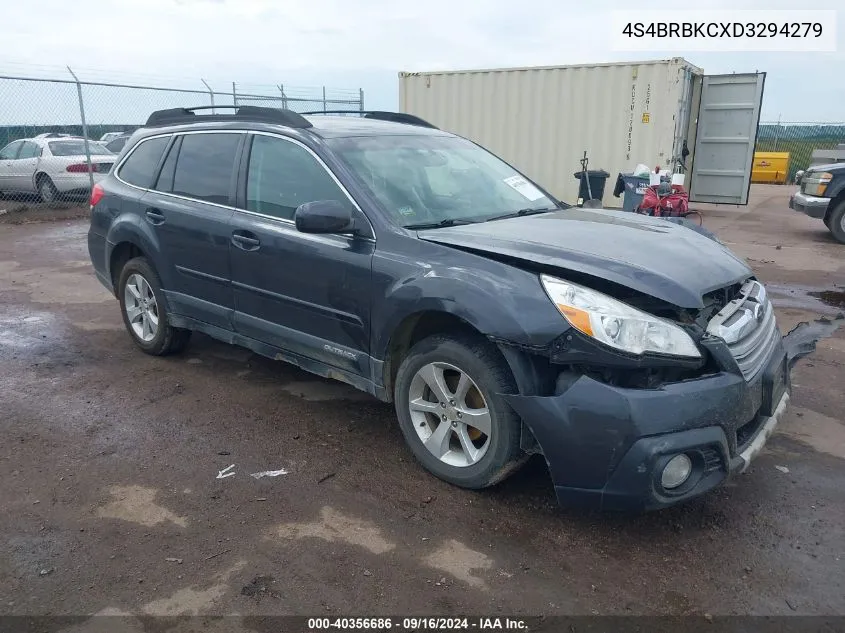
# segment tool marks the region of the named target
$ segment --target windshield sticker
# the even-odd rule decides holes
[[[528,200],[533,202],[543,197],[544,194],[537,188],[522,177],[517,175],[503,179],[503,182],[522,195]]]
[[[399,207],[398,211],[401,215],[406,216],[411,216],[415,215],[415,212],[412,207],[408,206],[404,206],[400,208]]]

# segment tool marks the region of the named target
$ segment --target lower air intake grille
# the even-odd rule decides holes
[[[720,453],[715,447],[708,447],[701,450],[701,452],[704,462],[703,469],[705,474],[706,473],[714,472],[722,468],[722,461]]]

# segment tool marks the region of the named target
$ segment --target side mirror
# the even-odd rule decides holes
[[[325,233],[356,233],[355,227],[351,212],[347,206],[336,200],[321,200],[302,204],[296,209],[294,218],[297,229],[301,232],[318,234]]]

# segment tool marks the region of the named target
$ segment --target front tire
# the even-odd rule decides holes
[[[517,392],[511,373],[495,346],[480,338],[436,335],[422,340],[412,348],[400,366],[395,380],[394,401],[401,430],[412,452],[425,468],[437,477],[464,488],[479,489],[496,484],[517,470],[527,458],[520,448],[521,420],[498,394]]]
[[[181,352],[187,344],[191,334],[190,330],[172,327],[169,323],[165,301],[160,282],[154,269],[144,257],[137,257],[127,262],[121,272],[118,285],[118,293],[124,324],[136,345],[147,354],[158,356],[172,354]]]
[[[826,223],[829,229],[837,241],[841,243],[845,243],[845,200],[842,200],[831,212]]]

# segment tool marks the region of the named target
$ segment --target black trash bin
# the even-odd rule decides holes
[[[587,170],[587,176],[592,196],[589,195],[587,187],[587,179],[582,178],[582,171],[574,172],[574,177],[580,181],[578,197],[585,201],[591,198],[600,200],[603,198],[606,180],[609,178],[610,174],[604,170]]]

